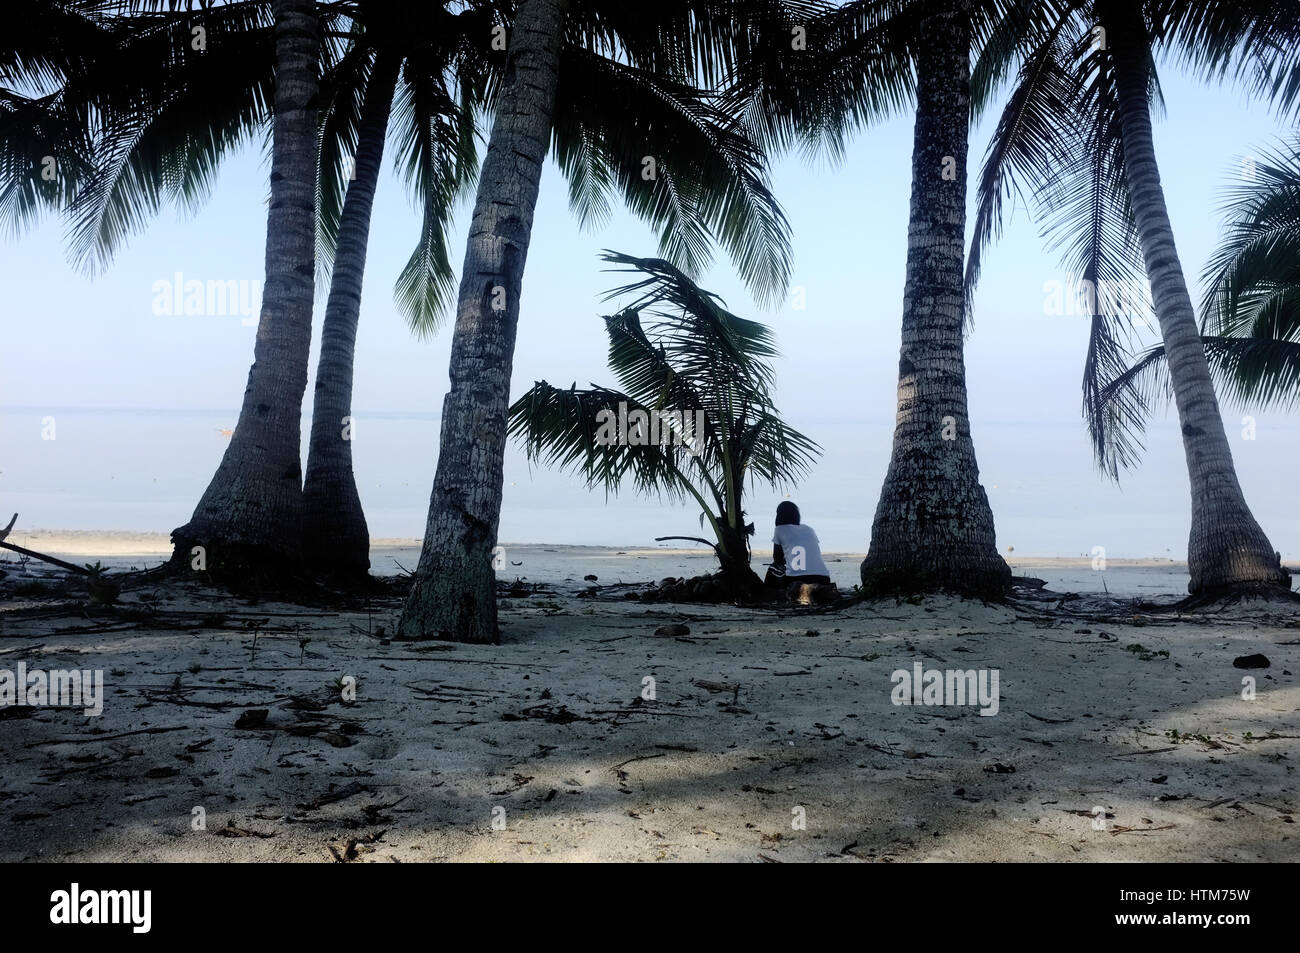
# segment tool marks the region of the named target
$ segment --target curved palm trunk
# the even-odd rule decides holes
[[[402,638],[438,638],[483,643],[499,639],[492,554],[499,525],[510,384],[522,278],[544,159],[550,142],[558,65],[568,0],[524,0],[517,13],[495,120],[480,177],[460,287],[450,366],[450,388],[443,405],[439,456],[419,567],[397,628]]]
[[[266,276],[254,354],[237,427],[219,466],[188,523],[172,532],[174,564],[193,566],[191,548],[202,545],[207,569],[219,580],[242,583],[286,577],[296,572],[300,560],[301,492],[300,435],[302,402],[307,380],[313,302],[316,170],[317,161],[318,27],[313,0],[275,0],[276,72],[270,197],[265,255]]]
[[[352,469],[351,408],[355,346],[374,195],[381,168],[390,113],[401,57],[380,53],[373,66],[363,104],[354,165],[355,177],[348,185],[339,224],[338,241],[322,329],[321,350],[317,365],[308,460],[303,490],[303,553],[308,565],[337,578],[354,579],[368,574],[369,533]]]
[[[1183,270],[1177,254],[1154,151],[1148,98],[1149,44],[1143,18],[1131,0],[1098,3],[1114,66],[1129,194],[1164,345],[1181,428],[1191,488],[1192,516],[1188,554],[1191,593],[1245,586],[1290,586],[1290,580],[1271,544],[1250,511],[1239,484]]]
[[[992,512],[981,483],[969,427],[963,351],[964,323],[963,275],[967,144],[969,121],[969,21],[951,1],[926,19],[917,56],[917,103],[896,425],[891,459],[874,518],[869,552],[860,569],[864,587],[870,593],[948,590],[990,598],[1001,598],[1010,582],[1010,570],[997,552]]]

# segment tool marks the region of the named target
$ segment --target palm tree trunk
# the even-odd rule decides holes
[[[202,545],[207,569],[216,578],[244,584],[293,575],[300,562],[301,504],[300,428],[310,349],[315,259],[318,62],[318,25],[313,0],[275,0],[276,73],[272,157],[263,298],[254,354],[237,427],[219,467],[187,524],[173,531],[174,564],[193,566],[192,547]]]
[[[354,166],[355,178],[349,182],[339,223],[338,241],[322,329],[321,350],[317,365],[308,461],[303,491],[303,552],[308,565],[340,579],[364,578],[368,572],[369,533],[352,469],[351,408],[355,346],[374,195],[382,164],[389,117],[402,57],[381,52],[373,65],[363,103]]]
[[[1192,518],[1188,550],[1189,592],[1196,594],[1232,588],[1281,585],[1289,589],[1290,581],[1269,541],[1249,509],[1240,488],[1192,304],[1175,244],[1154,150],[1148,95],[1150,44],[1140,8],[1129,0],[1103,1],[1098,5],[1114,67],[1129,195],[1164,345],[1184,444],[1192,497]]]
[[[956,1],[943,4],[924,21],[917,56],[917,102],[896,424],[891,459],[873,522],[870,550],[860,569],[865,590],[872,593],[946,590],[1000,599],[1009,584],[1010,570],[997,552],[992,512],[981,483],[969,426],[963,350],[964,328],[963,276],[969,98],[970,23]]]
[[[419,567],[397,629],[402,638],[437,638],[480,643],[498,641],[495,578],[491,560],[499,525],[510,384],[522,279],[543,164],[550,142],[559,61],[568,0],[525,0],[518,8],[496,115],[479,182],[460,287],[450,365],[450,388],[443,405],[439,455]]]
[[[750,561],[751,555],[748,543],[748,538],[743,525],[736,527],[729,522],[725,515],[722,521],[721,544],[719,553],[720,575],[728,592],[739,598],[752,595],[762,590],[762,581],[753,569]]]

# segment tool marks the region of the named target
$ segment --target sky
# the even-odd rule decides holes
[[[252,144],[223,167],[211,197],[194,217],[166,210],[93,278],[70,265],[61,222],[52,218],[22,237],[0,240],[0,284],[8,317],[0,362],[0,496],[23,501],[25,526],[166,530],[185,521],[226,446],[217,429],[234,427],[252,355],[254,328],[238,316],[158,315],[156,282],[189,279],[258,283],[262,280],[268,171],[259,145]],[[911,115],[859,133],[840,163],[778,156],[771,179],[793,227],[794,285],[807,307],[758,308],[722,253],[700,283],[723,296],[733,311],[769,322],[779,343],[777,404],[789,421],[821,444],[825,451],[812,476],[796,488],[756,488],[748,508],[764,544],[776,503],[789,492],[829,549],[864,552],[889,453],[894,410],[910,183]],[[1025,209],[1018,209],[984,263],[966,359],[973,438],[1003,552],[1076,556],[1103,545],[1112,556],[1184,556],[1190,515],[1187,479],[1173,408],[1153,419],[1143,463],[1117,486],[1096,472],[1079,406],[1087,319],[1048,313],[1049,284],[1068,278]],[[413,336],[392,304],[392,287],[417,238],[418,216],[389,163],[376,197],[357,348],[354,398],[358,481],[374,535],[420,535],[436,458],[439,408],[447,385],[450,330],[423,341]],[[582,231],[568,208],[563,176],[547,163],[524,280],[512,398],[543,378],[558,385],[614,382],[605,362],[602,292],[620,282],[596,257],[603,247],[641,256],[657,254],[653,233],[620,207],[603,226]],[[1191,83],[1166,66],[1162,74],[1168,114],[1156,122],[1156,148],[1179,251],[1196,299],[1199,274],[1219,235],[1222,189],[1240,174],[1241,160],[1286,131],[1267,111],[1238,92]],[[501,540],[645,546],[655,534],[700,532],[694,513],[625,492],[610,500],[571,477],[532,468],[513,447],[508,458]],[[1243,437],[1242,409],[1224,405],[1225,423],[1246,497],[1277,548],[1290,558],[1300,552],[1300,514],[1295,495],[1300,423],[1295,415],[1255,413],[1255,438]],[[975,178],[997,110],[972,130],[970,173]],[[460,208],[452,239],[458,273],[471,205]],[[39,439],[45,417],[65,421],[55,441]],[[168,416],[96,413],[129,409],[166,410]]]

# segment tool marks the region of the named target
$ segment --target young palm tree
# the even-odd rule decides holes
[[[719,297],[702,289],[667,261],[607,253],[602,258],[639,274],[639,280],[611,291],[606,300],[635,294],[635,301],[604,320],[609,340],[609,364],[623,389],[558,387],[539,381],[510,407],[510,433],[524,442],[529,458],[580,473],[589,485],[614,493],[629,476],[639,492],[695,500],[712,531],[725,591],[741,597],[762,587],[752,568],[743,499],[746,477],[775,486],[794,482],[809,469],[820,451],[816,444],[784,422],[773,405],[770,359],[777,354],[769,328],[726,311]]]
[[[1300,139],[1294,139],[1275,150],[1265,150],[1258,159],[1242,160],[1244,181],[1229,191],[1227,233],[1202,274],[1206,290],[1202,298],[1201,340],[1218,386],[1241,408],[1292,408],[1300,404]],[[1170,392],[1163,345],[1155,345],[1101,391],[1103,400],[1145,410]]]
[[[1284,108],[1294,103],[1298,87],[1290,63],[1297,21],[1280,16],[1282,2],[1132,2],[1128,0],[1088,0],[1067,5],[1040,44],[1025,60],[986,160],[967,287],[978,273],[979,248],[995,234],[1002,195],[1018,179],[1028,180],[1091,289],[1128,284],[1143,271],[1150,280],[1152,298],[1170,368],[1192,490],[1192,523],[1188,555],[1192,594],[1289,584],[1277,555],[1248,508],[1238,482],[1191,301],[1174,243],[1151,137],[1151,102],[1158,94],[1152,52],[1168,46],[1211,75],[1253,75],[1256,87],[1274,94]],[[1133,434],[1140,425],[1142,408],[1103,398],[1105,382],[1124,370],[1123,332],[1126,312],[1094,293],[1092,334],[1085,372],[1085,407],[1100,465],[1114,476],[1137,457]]]
[[[718,46],[728,47],[730,33],[708,18],[733,9],[729,3],[666,2],[651,11],[592,0],[522,0],[511,31],[507,65],[478,188],[460,287],[450,366],[450,388],[443,405],[439,455],[419,566],[398,626],[401,637],[494,643],[498,633],[492,558],[500,516],[510,380],[524,268],[543,163],[553,140],[558,162],[569,178],[571,203],[583,221],[605,214],[610,192],[619,189],[632,209],[661,228],[662,253],[693,274],[705,263],[713,236],[728,248],[743,277],[766,298],[783,291],[789,274],[787,223],[766,186],[764,158],[733,119],[721,111],[692,83],[714,71]],[[576,35],[582,41],[565,45],[566,35]]]

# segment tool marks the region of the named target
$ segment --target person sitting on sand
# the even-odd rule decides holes
[[[802,524],[799,510],[796,504],[790,501],[783,501],[777,507],[775,523],[773,562],[766,574],[765,585],[772,587],[783,587],[793,583],[817,583],[826,584],[830,582],[828,571],[821,554],[819,540],[812,527]]]

